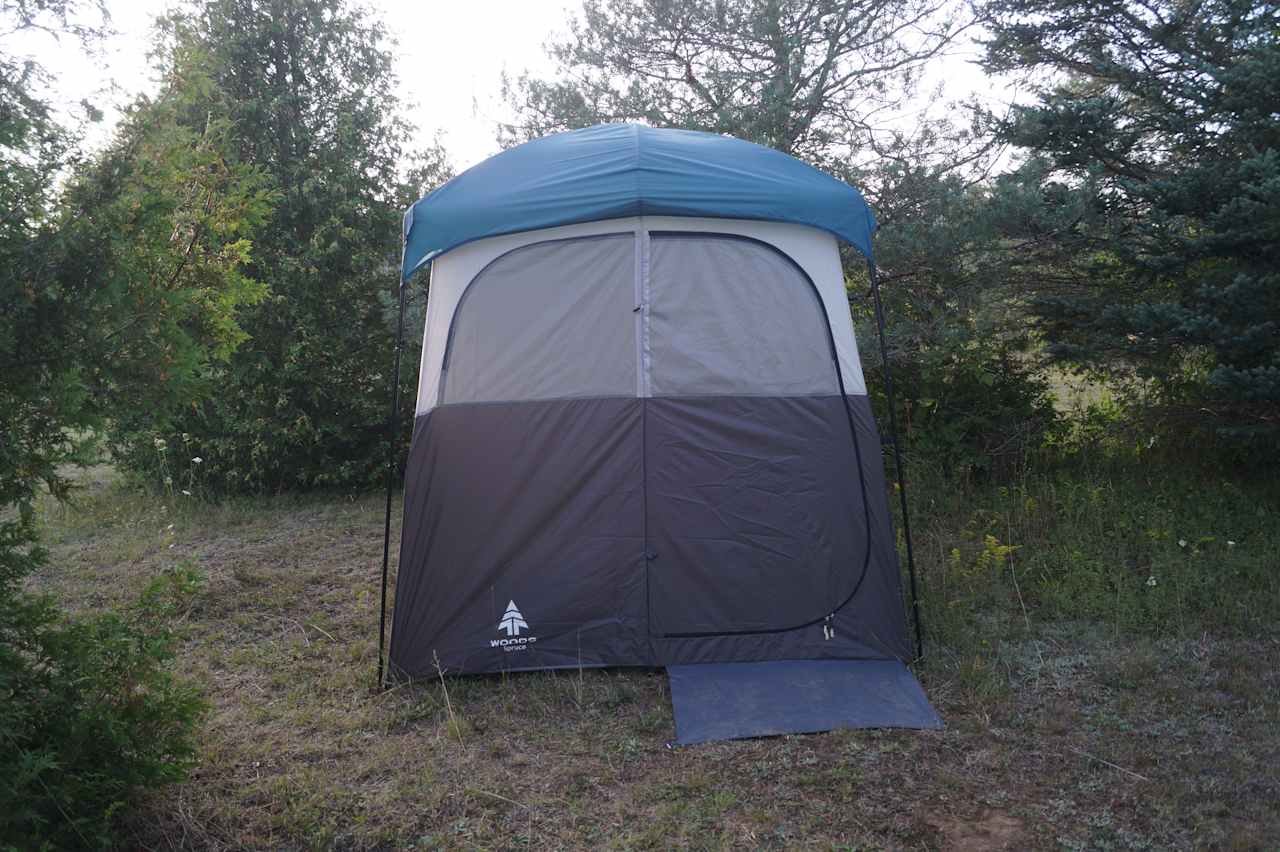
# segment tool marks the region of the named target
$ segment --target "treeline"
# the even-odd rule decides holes
[[[515,118],[499,130],[504,145],[558,130],[624,120],[732,134],[789,152],[865,190],[881,224],[876,246],[889,316],[890,350],[910,452],[965,476],[995,474],[1066,429],[1047,376],[1076,372],[1111,392],[1110,426],[1153,444],[1219,460],[1276,458],[1280,433],[1280,8],[1243,0],[1194,3],[1066,0],[588,0],[552,51],[554,75],[509,79],[503,91]],[[166,678],[163,614],[190,578],[168,577],[128,618],[67,623],[47,601],[22,591],[45,557],[36,545],[34,507],[41,491],[67,495],[66,467],[107,446],[115,463],[147,486],[198,497],[318,489],[366,490],[378,481],[384,459],[401,211],[450,174],[443,152],[420,138],[397,99],[390,39],[374,15],[345,0],[204,0],[177,7],[158,22],[152,47],[157,90],[134,101],[105,148],[86,151],[51,94],[51,69],[0,53],[0,732],[0,794],[23,807],[0,810],[0,842],[52,836],[72,846],[111,836],[121,806],[139,787],[181,775],[199,702]],[[55,30],[69,48],[91,50],[108,27],[93,0],[0,0],[0,33]],[[985,72],[1018,81],[1023,97],[1011,108],[947,102],[927,88],[941,61],[975,36]],[[849,256],[850,307],[864,343],[874,340],[863,264]],[[407,416],[414,394],[417,342],[411,333],[401,396]],[[426,282],[414,282],[410,314],[420,318]],[[105,641],[120,650],[110,666],[97,665]],[[863,355],[873,382],[879,353],[868,345]]]

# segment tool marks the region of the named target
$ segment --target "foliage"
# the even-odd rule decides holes
[[[159,56],[174,95],[186,105],[180,121],[187,128],[201,127],[210,112],[223,118],[235,143],[232,161],[263,173],[276,198],[272,220],[255,229],[250,274],[270,284],[270,295],[240,316],[249,338],[225,363],[207,365],[200,378],[213,393],[175,417],[155,418],[143,409],[120,413],[113,436],[116,451],[126,465],[154,481],[190,477],[193,457],[203,459],[202,480],[211,492],[266,491],[320,487],[362,488],[379,480],[385,456],[388,381],[395,322],[386,297],[396,288],[401,213],[426,185],[446,174],[438,149],[419,156],[408,175],[400,164],[415,157],[407,147],[413,130],[397,115],[396,83],[384,28],[361,8],[342,0],[297,0],[269,5],[251,0],[213,0],[172,14],[164,23]],[[402,424],[409,428],[418,347],[411,338],[404,363]],[[157,440],[174,452],[163,458],[156,453]]]
[[[912,450],[962,477],[979,473],[1007,474],[1060,429],[1048,385],[1038,368],[1037,341],[1025,320],[1026,292],[1045,276],[1045,267],[1026,251],[1051,237],[1074,212],[1070,207],[1051,205],[1017,179],[973,180],[923,156],[905,155],[880,166],[881,225],[876,246],[887,319],[888,353],[894,376],[899,419]],[[860,271],[851,274],[851,301],[870,393],[884,411],[883,361],[878,348],[869,345],[877,334],[865,276]],[[929,138],[946,129],[943,123]]]
[[[50,346],[45,335],[29,335],[27,330],[39,322],[69,322],[65,301],[42,286],[56,198],[54,179],[75,154],[75,139],[54,117],[43,93],[50,77],[43,67],[0,50],[0,209],[0,372],[0,436],[0,471],[21,471],[21,477],[0,479],[0,506],[8,506],[29,493],[41,479],[57,485],[56,465],[75,451],[75,444],[64,428],[83,424],[88,416],[81,404],[85,394],[72,369],[60,369],[57,360],[62,340]],[[35,5],[0,2],[0,25],[7,35],[37,29],[57,30],[65,21],[75,20],[81,4],[67,1]],[[99,32],[90,26],[81,31],[86,40],[92,40]]]
[[[194,753],[193,728],[201,706],[193,691],[167,672],[172,646],[159,589],[128,615],[64,620],[51,600],[24,592],[25,580],[45,563],[35,539],[32,508],[42,488],[61,498],[70,491],[63,466],[79,461],[88,435],[117,405],[144,406],[159,411],[191,402],[201,367],[229,353],[242,337],[235,320],[236,308],[259,297],[262,289],[241,272],[249,249],[243,231],[263,216],[265,200],[252,172],[225,164],[221,127],[209,120],[197,134],[174,126],[167,103],[138,110],[115,145],[91,160],[79,155],[75,135],[57,122],[47,92],[48,74],[36,64],[2,55],[0,63],[0,429],[0,711],[0,842],[27,848],[108,846],[126,808],[142,791],[184,776]],[[31,29],[68,33],[91,42],[102,28],[83,22],[87,4],[44,0],[0,5],[0,25],[9,33]]]
[[[37,480],[62,493],[58,464],[75,459],[78,433],[100,426],[109,412],[146,410],[157,416],[189,404],[203,392],[199,381],[211,362],[226,358],[244,336],[236,320],[238,309],[263,297],[263,287],[243,273],[251,247],[245,234],[264,219],[269,198],[252,169],[229,164],[225,157],[227,126],[210,115],[197,131],[177,125],[173,100],[139,104],[109,149],[88,161],[74,161],[73,141],[29,92],[32,107],[25,113],[5,113],[11,146],[4,149],[5,172],[21,182],[14,192],[0,194],[5,208],[0,231],[0,354],[0,432],[12,438],[0,446],[0,474],[23,485],[3,502],[29,498]],[[61,194],[52,183],[68,166],[73,170]]]
[[[960,479],[991,474],[1004,478],[1026,465],[1029,458],[1061,429],[1046,380],[1034,370],[1025,339],[1004,339],[980,323],[967,327],[958,323],[940,328],[928,342],[893,363],[893,376],[901,434],[911,451]],[[869,393],[882,411],[886,405],[879,358],[874,355],[864,361]],[[865,340],[874,340],[875,325],[859,324],[859,336]],[[900,322],[896,341],[910,334],[910,326]]]
[[[991,0],[986,7],[993,36],[986,46],[987,69],[1037,74],[1036,102],[1016,109],[1000,129],[1001,138],[1031,153],[1047,167],[1027,176],[1031,185],[1086,212],[1044,249],[1059,274],[1041,283],[1034,306],[1055,358],[1112,376],[1138,379],[1179,427],[1211,427],[1221,435],[1258,438],[1273,446],[1280,423],[1280,130],[1275,104],[1280,102],[1280,12],[1275,5],[1233,0],[1191,4],[1118,2],[1101,5],[1080,0]]]
[[[195,726],[206,708],[196,689],[172,676],[168,665],[173,656],[172,617],[188,605],[200,579],[188,571],[176,570],[154,581],[128,615],[107,614],[63,622],[50,599],[20,593],[17,582],[44,562],[42,551],[21,552],[10,538],[0,550],[0,798],[0,843],[26,849],[114,846],[122,817],[141,793],[186,777],[196,758]]]

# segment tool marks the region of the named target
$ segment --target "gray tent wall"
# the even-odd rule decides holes
[[[390,651],[391,670],[400,676],[477,672],[564,667],[792,659],[908,658],[910,653],[878,435],[868,404],[835,237],[811,227],[773,222],[639,216],[492,237],[461,246],[433,260],[414,435],[406,476],[405,509]]]

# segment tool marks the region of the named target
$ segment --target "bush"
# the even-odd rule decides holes
[[[382,485],[386,473],[387,421],[396,316],[394,305],[387,309],[370,283],[368,314],[363,323],[351,320],[340,339],[297,330],[296,335],[309,339],[305,356],[301,347],[270,381],[238,372],[242,361],[214,370],[206,377],[216,391],[206,400],[165,419],[146,411],[120,411],[114,415],[109,443],[112,460],[139,485],[173,495],[213,498],[236,494],[320,490],[365,491]],[[396,445],[403,465],[413,427],[424,299],[421,287],[413,287],[406,311],[406,337],[400,376],[400,402]],[[260,363],[263,344],[251,341],[244,344],[244,364]],[[319,365],[340,357],[348,359],[340,373],[324,375]],[[307,307],[296,302],[292,309],[303,311]]]
[[[961,479],[990,475],[1005,476],[1062,429],[1046,382],[1015,343],[970,333],[959,323],[949,334],[927,346],[921,345],[892,364],[898,422],[906,448],[912,454]],[[865,367],[868,388],[880,412],[886,411],[882,371],[876,351]],[[865,359],[876,334],[874,327],[858,329]],[[881,428],[888,433],[888,417],[880,415]]]
[[[200,578],[189,570],[175,570],[154,581],[128,613],[65,619],[50,598],[21,592],[19,582],[42,565],[46,555],[31,540],[29,523],[21,519],[0,524],[0,802],[0,845],[21,849],[106,848],[118,845],[123,816],[142,793],[186,777],[196,758],[195,728],[206,707],[196,690],[170,673],[174,641],[171,623],[197,590]]]

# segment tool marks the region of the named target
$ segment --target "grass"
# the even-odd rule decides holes
[[[1280,832],[1280,639],[1275,630],[1280,505],[1272,488],[1080,459],[1006,485],[958,487],[917,474],[911,495],[929,636],[928,657],[917,673],[948,725],[940,732],[862,731],[764,739],[676,749],[664,673],[615,669],[426,681],[374,693],[381,530],[381,499],[254,499],[217,506],[130,493],[96,469],[74,507],[46,506],[44,536],[53,557],[36,582],[78,611],[114,607],[128,600],[156,573],[180,564],[201,572],[205,584],[183,626],[181,669],[203,685],[214,707],[203,732],[201,765],[191,781],[156,792],[130,823],[136,847],[157,849],[596,848],[1063,849],[1275,848]]]

